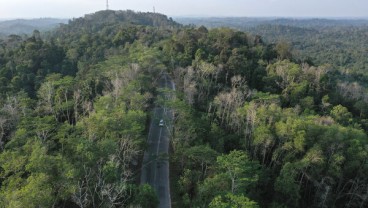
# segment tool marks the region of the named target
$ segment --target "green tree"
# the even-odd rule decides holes
[[[224,171],[227,176],[231,182],[231,187],[229,191],[234,194],[239,192],[241,189],[246,188],[250,185],[254,183],[258,180],[258,172],[256,163],[250,161],[247,156],[245,152],[237,150],[233,150],[227,155],[222,155],[217,158],[217,162],[220,170]]]
[[[138,191],[134,197],[133,205],[134,204],[143,207],[151,208],[155,208],[158,207],[159,203],[159,201],[157,195],[152,187],[147,184],[145,184],[138,187]]]
[[[281,41],[276,44],[275,49],[278,55],[278,58],[281,60],[287,59],[291,59],[292,58],[291,49],[291,45],[285,41]]]
[[[352,121],[352,115],[348,110],[347,108],[341,105],[336,105],[338,106],[333,107],[331,111],[330,110],[330,115],[339,123],[343,125],[347,125],[351,123]]]
[[[219,196],[215,197],[209,205],[210,208],[257,208],[259,207],[257,203],[242,195],[236,195],[229,193],[224,196]]]

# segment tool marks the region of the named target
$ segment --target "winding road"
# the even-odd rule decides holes
[[[141,179],[141,184],[149,184],[154,188],[158,196],[160,202],[159,207],[162,208],[170,208],[171,206],[169,175],[169,156],[168,158],[170,130],[172,129],[172,111],[164,106],[156,106],[153,110],[153,116],[151,119],[147,144],[148,142],[148,147],[145,152],[142,166]],[[160,90],[159,96],[162,96],[165,100],[172,99],[172,93],[164,90],[166,89],[175,90],[175,85],[167,74],[163,74],[158,81]],[[159,123],[162,118],[164,121],[164,125],[160,127]]]

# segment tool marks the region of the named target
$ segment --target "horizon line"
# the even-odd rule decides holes
[[[337,20],[368,20],[368,15],[367,17],[343,16],[331,16],[326,17],[322,16],[216,16],[184,15],[165,15],[171,18],[208,18],[206,19],[215,18],[239,18],[260,19],[301,19],[299,20],[306,19],[318,19]],[[0,18],[0,22],[1,21],[24,20],[51,19],[70,20],[76,18],[80,18],[85,16],[81,16],[79,17],[22,17],[4,18]]]
[[[224,14],[214,15],[192,14],[183,15],[169,14],[159,13],[159,12],[156,14],[162,14],[172,18],[271,18],[276,19],[280,18],[295,19],[316,19],[314,18],[321,19],[347,19],[352,20],[350,19],[361,20],[368,20],[368,15],[366,16],[343,16],[345,15],[337,16],[321,16],[317,15],[313,16],[305,15],[298,16],[290,15],[292,16],[284,15],[286,16],[276,15],[253,15],[249,16],[243,15],[222,15]],[[103,11],[107,11],[105,10],[99,10],[91,13],[87,13],[80,16],[68,17],[53,17],[49,16],[37,17],[0,17],[0,21],[15,20],[23,20],[46,19],[70,19],[83,17],[86,15],[93,14],[97,12]],[[125,10],[108,10],[111,11],[128,11],[128,10],[136,12],[153,13],[149,11],[138,11],[127,9]]]

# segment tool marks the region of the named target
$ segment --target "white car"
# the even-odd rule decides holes
[[[164,122],[162,118],[159,122],[159,126],[162,127],[164,126]]]

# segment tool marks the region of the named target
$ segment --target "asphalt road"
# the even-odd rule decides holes
[[[158,195],[160,203],[159,206],[161,208],[170,208],[171,206],[170,190],[169,177],[169,164],[168,157],[169,145],[169,141],[172,119],[172,113],[169,109],[162,106],[156,106],[153,111],[153,116],[151,120],[148,138],[148,147],[144,154],[141,176],[141,184],[147,183],[153,187]],[[167,88],[175,91],[175,87],[169,76],[164,73],[159,80],[159,87],[163,89]],[[158,96],[162,96],[166,99],[170,99],[171,96],[169,92],[161,92]],[[162,118],[164,121],[164,126],[159,126],[159,122]]]

